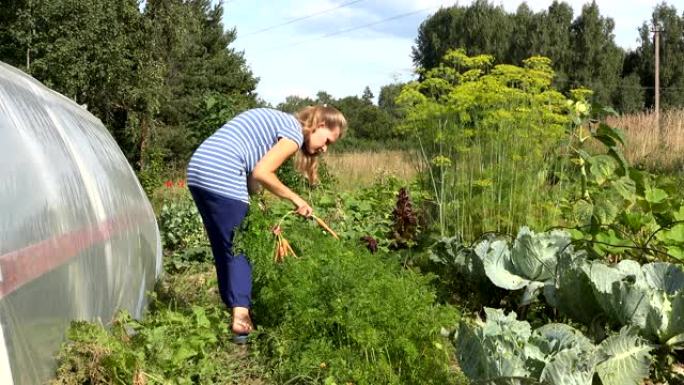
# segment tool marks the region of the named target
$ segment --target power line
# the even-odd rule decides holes
[[[338,9],[343,8],[348,6],[359,2],[364,0],[354,0],[339,5],[339,6],[331,8],[321,11],[307,15],[297,18],[289,20],[285,22],[271,26],[252,32],[248,33],[243,36],[244,37],[252,36],[258,34],[278,28],[287,25],[304,20],[318,16]]]
[[[430,10],[440,6],[432,6],[426,8],[397,15],[377,21],[341,30],[322,35],[314,38],[305,40],[291,44],[283,45],[270,48],[272,50],[288,48],[304,44],[309,42],[331,37],[354,31],[391,21],[409,16]]]

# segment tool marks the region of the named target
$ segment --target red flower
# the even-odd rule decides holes
[[[185,187],[185,181],[183,180],[178,180],[177,182],[177,186],[182,188]]]
[[[168,188],[169,188],[173,187],[174,183],[172,182],[174,181],[168,180],[165,182],[165,186]]]

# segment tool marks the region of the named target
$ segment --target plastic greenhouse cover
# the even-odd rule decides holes
[[[152,208],[125,157],[101,121],[74,102],[47,88],[31,77],[0,61],[0,384],[40,384],[52,377],[56,366],[55,356],[72,319],[109,322],[118,309],[127,309],[134,317],[140,317],[146,304],[146,291],[151,290],[161,270],[161,250],[159,233]]]

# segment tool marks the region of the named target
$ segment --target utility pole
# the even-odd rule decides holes
[[[651,32],[654,32],[655,48],[655,114],[656,120],[657,130],[659,137],[660,142],[664,141],[664,136],[661,131],[660,118],[660,92],[659,69],[660,65],[659,54],[660,32],[662,32],[662,29],[659,24],[655,19],[653,25]]]

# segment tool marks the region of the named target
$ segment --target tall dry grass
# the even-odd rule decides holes
[[[367,151],[359,152],[332,153],[327,155],[325,161],[331,174],[337,178],[339,189],[346,190],[368,186],[380,177],[391,175],[403,180],[411,180],[417,175],[415,160],[411,161],[411,156],[407,151],[388,150],[388,151],[376,152]]]
[[[623,129],[625,133],[627,142],[624,151],[628,160],[632,164],[643,166],[652,170],[674,171],[681,170],[684,165],[684,108],[661,112],[660,119],[663,131],[663,144],[659,144],[659,135],[654,111],[612,117],[607,120],[607,124]]]

